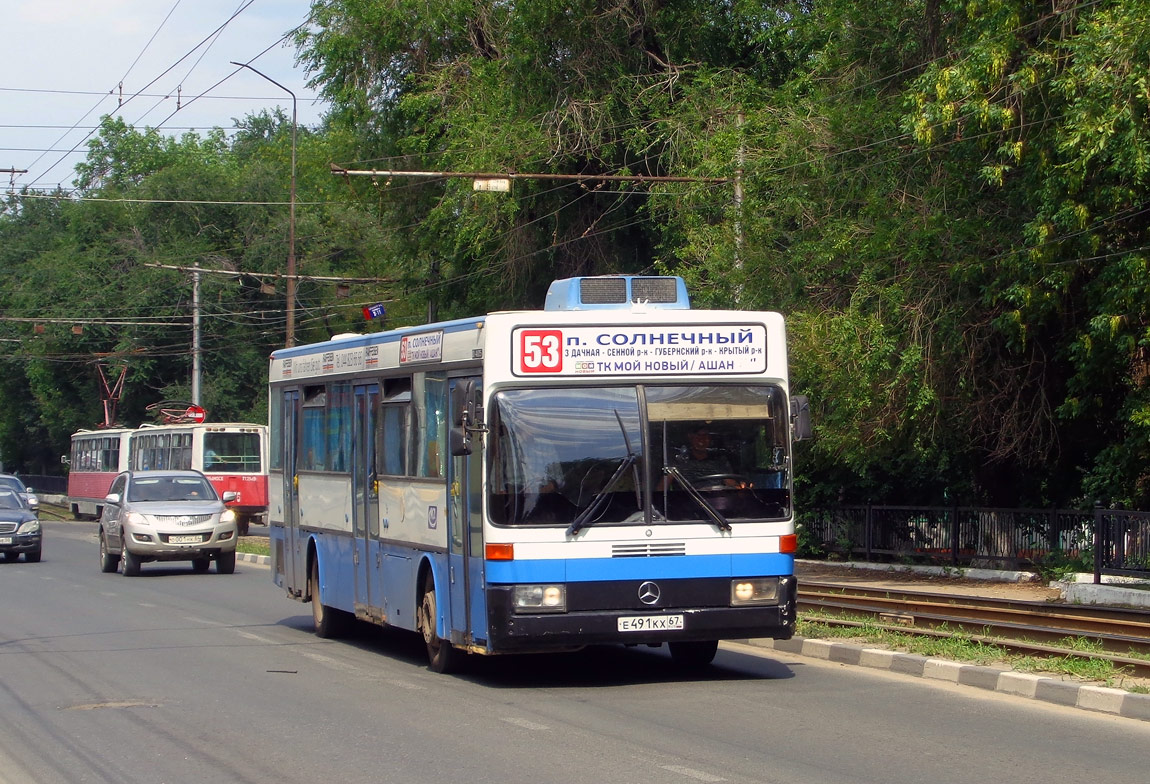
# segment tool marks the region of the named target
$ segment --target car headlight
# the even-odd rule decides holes
[[[777,604],[779,595],[779,580],[775,577],[769,578],[753,578],[731,580],[731,597],[730,602],[732,606],[763,604]]]
[[[233,522],[236,520],[236,516],[235,512],[231,509],[226,509],[220,516],[220,522],[225,524]]]
[[[150,523],[147,516],[138,512],[131,512],[127,515],[126,522],[135,525],[146,525]]]
[[[547,585],[518,585],[513,588],[513,608],[515,612],[566,612],[566,602],[565,585],[559,584]]]
[[[16,533],[26,535],[40,532],[41,526],[39,520],[32,520],[22,524]]]
[[[38,497],[34,495],[30,495],[27,500],[28,505],[31,507],[38,507],[40,503]]]

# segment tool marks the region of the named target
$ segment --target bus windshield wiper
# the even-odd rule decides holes
[[[712,521],[720,530],[730,532],[732,528],[724,516],[709,502],[702,495],[681,472],[676,466],[663,466],[663,473],[675,479],[687,492],[696,503],[705,511]]]
[[[614,486],[626,471],[630,467],[637,461],[638,457],[632,453],[623,458],[616,470],[610,478],[596,494],[588,505],[575,518],[567,531],[567,536],[573,536],[589,524],[590,519],[601,510]]]

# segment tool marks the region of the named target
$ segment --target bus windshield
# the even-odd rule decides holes
[[[781,387],[760,385],[651,385],[607,388],[505,390],[494,395],[489,446],[489,509],[492,522],[501,525],[598,525],[629,522],[704,522],[724,526],[730,521],[785,519],[789,513],[791,482],[787,447],[788,407]]]

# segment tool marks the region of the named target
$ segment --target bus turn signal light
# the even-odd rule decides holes
[[[514,560],[514,545],[510,543],[487,543],[485,546],[485,559],[491,561],[507,561]]]
[[[797,552],[797,534],[788,534],[780,537],[780,553],[784,554]]]

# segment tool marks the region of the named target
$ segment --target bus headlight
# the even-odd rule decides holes
[[[535,612],[566,612],[566,597],[565,586],[561,584],[548,584],[546,585],[519,585],[514,587],[513,594],[513,608],[516,613]]]
[[[778,602],[779,592],[779,580],[775,577],[769,578],[753,578],[732,580],[730,602],[732,606],[763,604],[774,604]]]

